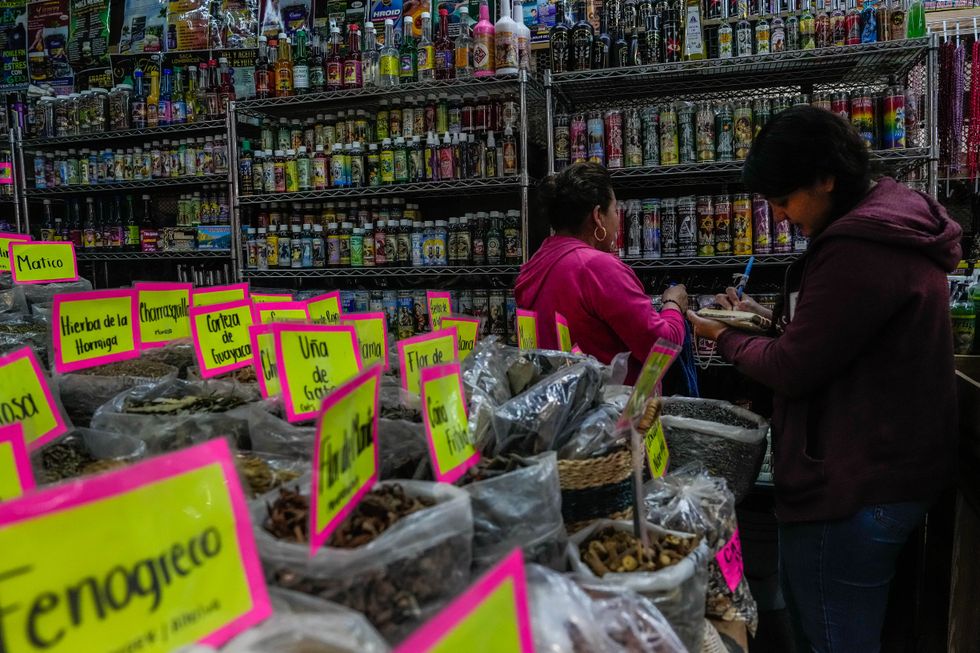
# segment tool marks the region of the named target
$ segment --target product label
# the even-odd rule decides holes
[[[537,328],[537,312],[523,309],[517,309],[517,328],[519,347],[525,350],[538,349]]]
[[[652,348],[635,383],[633,392],[617,425],[623,427],[632,423],[642,412],[647,401],[654,393],[667,370],[680,351],[680,347],[664,339],[658,339]]]
[[[292,295],[288,294],[266,293],[251,293],[250,298],[254,304],[265,303],[270,303],[287,302],[292,300]]]
[[[742,553],[738,528],[736,529],[731,538],[721,550],[716,554],[715,558],[730,590],[734,592],[738,586],[742,579],[744,570],[743,565]]]
[[[107,290],[55,295],[52,308],[52,327],[55,372],[61,373],[138,357],[139,325],[136,291],[128,290]]]
[[[683,49],[685,57],[700,57],[704,55],[700,14],[700,5],[688,5],[687,10],[686,32]]]
[[[355,328],[347,326],[280,324],[271,331],[275,342],[277,370],[288,420],[294,422],[316,418],[324,397],[360,372],[362,365]]]
[[[192,306],[197,307],[214,305],[240,301],[248,298],[248,284],[245,283],[205,288],[194,288],[192,295]]]
[[[335,291],[307,300],[307,308],[310,319],[315,324],[336,325],[340,324],[340,317],[341,313],[340,304],[340,295],[339,291]]]
[[[4,591],[4,627],[0,635],[0,650],[63,653],[83,651],[137,651],[163,653],[197,642],[216,647],[272,614],[239,478],[226,440],[221,438],[172,454],[153,458],[122,470],[55,486],[0,504],[0,548],[4,553],[1,574]]]
[[[559,350],[565,352],[572,352],[572,340],[570,335],[570,331],[567,319],[561,314],[555,311],[556,330],[559,347]]]
[[[0,232],[0,272],[11,272],[9,252],[9,246],[13,241],[21,242],[32,241],[32,237],[28,235],[6,232]]]
[[[457,334],[457,342],[459,358],[461,362],[467,358],[474,350],[480,333],[480,318],[455,317],[446,317],[442,319],[442,329],[455,329]]]
[[[514,32],[497,32],[495,35],[494,41],[496,50],[495,54],[496,58],[495,64],[497,69],[510,68],[517,68],[519,63],[518,43]]]
[[[309,318],[306,302],[285,301],[283,302],[269,302],[252,305],[253,322],[257,324],[266,324],[288,322],[306,322]]]
[[[477,650],[498,653],[534,653],[534,643],[528,606],[523,556],[520,549],[516,549],[497,565],[476,581],[471,587],[431,620],[417,630],[396,649],[394,653],[452,653],[474,649],[474,643],[478,642]]]
[[[190,309],[190,315],[192,334],[201,377],[206,379],[251,365],[253,358],[249,328],[253,323],[250,300],[241,300],[222,304],[201,306],[195,306]]]
[[[421,370],[427,367],[448,363],[458,360],[459,353],[455,329],[447,328],[441,330],[401,340],[397,343],[400,366],[401,381],[403,389],[414,394],[420,394]]]
[[[341,319],[341,325],[354,327],[363,366],[366,368],[380,364],[385,371],[389,368],[387,337],[387,320],[384,312],[371,312],[373,313],[346,314]]]
[[[164,346],[168,342],[191,337],[189,314],[190,301],[193,285],[189,283],[171,283],[137,282],[134,286],[138,301],[140,348],[145,349]]]
[[[378,418],[381,368],[373,367],[344,384],[325,398],[319,413],[316,429],[317,436],[313,459],[310,520],[310,552],[312,558],[379,478]]]
[[[424,368],[421,372],[421,403],[429,450],[436,480],[440,482],[453,483],[471,467],[479,461],[479,456],[469,438],[465,395],[459,363]]]
[[[0,427],[0,502],[6,501],[17,498],[34,489],[35,482],[26,446],[24,441],[23,430],[19,423]]]
[[[69,282],[78,280],[77,262],[73,242],[23,241],[11,240],[8,246],[8,260],[11,264],[12,277],[15,283],[28,284],[59,282]]]
[[[46,376],[31,347],[25,347],[0,358],[0,425],[19,424],[22,428],[22,436],[29,448],[34,449],[69,431],[65,419],[54,399]]]
[[[647,454],[648,465],[653,478],[661,478],[664,474],[667,468],[669,460],[669,453],[662,426],[660,419],[658,418],[653,426],[650,427],[644,436],[644,442]]]
[[[451,315],[451,296],[449,292],[426,291],[428,309],[430,318],[431,330],[436,331],[442,329],[442,320]]]
[[[278,379],[278,371],[276,365],[274,340],[271,333],[273,325],[254,325],[249,328],[250,339],[253,353],[253,362],[259,386],[261,397],[268,398],[278,396],[281,391]]]

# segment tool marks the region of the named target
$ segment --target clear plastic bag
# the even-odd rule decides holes
[[[743,622],[754,636],[758,623],[758,610],[744,575],[734,591],[729,588],[714,556],[727,544],[738,528],[734,498],[723,479],[711,476],[697,465],[683,468],[660,479],[651,480],[644,487],[644,503],[648,520],[669,529],[693,533],[703,538],[709,549],[708,580],[706,614],[709,618]]]
[[[391,649],[381,636],[361,614],[338,605],[326,603],[327,610],[314,614],[275,614],[266,621],[231,640],[221,649],[221,653],[387,653]]]
[[[76,426],[88,426],[96,410],[121,392],[137,386],[156,383],[177,378],[177,368],[159,362],[152,367],[164,373],[154,377],[136,376],[121,374],[113,374],[114,370],[132,368],[135,361],[124,361],[89,369],[84,373],[72,373],[55,376],[53,380],[66,412]]]
[[[253,452],[280,456],[307,461],[312,459],[315,437],[315,428],[311,426],[299,426],[291,424],[265,410],[254,411],[250,424],[251,447]]]
[[[24,286],[14,286],[13,288],[0,290],[0,314],[6,314],[29,315],[30,311],[25,295]]]
[[[691,651],[700,651],[704,624],[708,550],[705,542],[700,542],[688,556],[676,564],[655,572],[608,573],[599,579],[583,561],[578,547],[596,532],[608,526],[632,533],[634,523],[625,521],[598,520],[586,528],[571,536],[568,547],[568,561],[573,572],[588,580],[588,584],[628,588],[651,600],[666,618],[683,644]],[[648,522],[648,533],[663,535],[671,534],[683,537],[695,537],[691,534],[666,530]]]
[[[45,445],[31,453],[31,464],[39,484],[49,484],[84,475],[96,474],[140,460],[149,454],[145,443],[126,434],[106,432],[85,428],[77,428],[65,435]]]
[[[162,347],[154,348],[145,351],[141,354],[141,358],[163,363],[175,367],[178,372],[178,378],[186,380],[188,370],[197,364],[196,356],[193,343],[185,340],[170,342]]]
[[[529,606],[536,651],[552,653],[687,653],[685,648],[657,608],[651,601],[628,589],[605,586],[585,590],[574,582],[574,578],[534,564],[528,564],[526,568]]]
[[[474,527],[473,554],[474,571],[478,572],[492,566],[516,547],[522,547],[527,561],[536,562],[558,569],[564,569],[564,551],[567,540],[561,510],[561,498],[556,457],[553,451],[521,460],[525,466],[492,478],[466,484],[461,487],[471,496]]]
[[[464,589],[469,581],[473,524],[469,495],[461,489],[445,484],[417,481],[386,481],[381,484],[398,483],[408,495],[433,499],[436,505],[405,517],[368,544],[354,549],[324,547],[311,559],[308,545],[278,540],[264,528],[267,517],[267,504],[276,500],[275,492],[251,503],[251,515],[258,547],[268,582],[279,586],[312,594],[339,603],[364,614],[388,641],[399,641]],[[309,476],[296,482],[302,494],[309,493]]]
[[[49,345],[51,338],[48,321],[31,316],[12,314],[0,316],[0,356],[12,353],[26,346],[32,348],[41,364],[47,367],[49,354]]]
[[[402,479],[431,480],[431,469],[429,465],[429,452],[423,424],[402,420],[392,420],[379,418],[379,442],[380,480]]]
[[[661,420],[673,467],[683,467],[693,463],[701,463],[711,475],[724,478],[738,503],[747,495],[758,476],[765,454],[768,422],[758,415],[724,401],[681,397],[671,397],[664,400]]]
[[[93,287],[90,281],[81,277],[77,281],[69,282],[33,284],[25,285],[24,290],[25,296],[28,302],[32,306],[36,305],[49,306],[55,295],[91,291]]]
[[[559,458],[563,460],[581,460],[608,455],[622,448],[626,441],[625,436],[616,429],[616,423],[624,409],[629,397],[629,391],[610,396],[607,392],[603,403],[586,416],[577,430],[559,452]],[[618,388],[622,386],[612,386]]]

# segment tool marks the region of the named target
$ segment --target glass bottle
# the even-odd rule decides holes
[[[400,83],[409,83],[417,80],[417,71],[418,67],[417,56],[417,46],[414,35],[414,17],[406,15],[403,19],[403,35],[399,50],[400,74],[399,72]]]
[[[531,36],[530,29],[525,25],[522,0],[514,0],[513,3],[511,17],[517,27],[518,67],[522,70],[530,70],[531,54]]]
[[[463,79],[468,79],[472,77],[474,73],[473,62],[473,54],[474,42],[471,33],[471,28],[469,22],[469,16],[468,7],[465,5],[459,8],[460,18],[459,22],[460,30],[458,35],[454,42],[454,73],[456,78]]]
[[[330,50],[326,59],[326,90],[331,91],[341,90],[344,86],[344,59],[341,52],[342,48],[342,44],[339,27],[335,26],[330,28]]]
[[[832,0],[834,6],[830,16],[830,24],[832,45],[836,47],[841,47],[845,45],[847,39],[846,16],[838,0]]]
[[[888,40],[901,40],[907,37],[907,21],[908,15],[906,9],[906,0],[891,0],[891,5],[889,11],[888,30],[887,28]]]
[[[435,74],[436,78],[442,80],[455,78],[455,73],[453,65],[455,54],[455,47],[452,39],[450,39],[448,32],[448,10],[444,8],[439,8],[439,26],[438,35],[435,41]]]
[[[815,20],[812,11],[812,0],[804,0],[803,5],[803,10],[800,16],[799,21],[800,44],[798,49],[805,50],[811,50],[816,48],[816,33]]]
[[[400,72],[399,53],[394,44],[394,22],[390,19],[386,19],[385,24],[385,40],[379,54],[378,86],[382,88],[392,88],[398,86],[400,78]]]
[[[733,44],[733,31],[730,23],[723,18],[718,30],[718,55],[720,59],[728,59],[732,58],[734,53]]]
[[[474,43],[473,54],[474,76],[479,77],[489,77],[494,75],[496,71],[495,56],[495,32],[494,25],[490,20],[487,0],[480,0],[479,9],[479,19],[473,30],[473,37]]]
[[[143,71],[137,68],[134,72],[134,92],[131,104],[131,123],[135,129],[143,129],[147,127],[147,102],[146,89],[144,85],[144,76]]]
[[[316,93],[323,92],[326,87],[326,79],[325,64],[319,34],[312,41],[310,46],[309,65],[309,84],[311,93]]]
[[[378,77],[379,73],[378,69],[379,57],[376,32],[373,23],[367,21],[365,28],[363,47],[361,54],[362,86],[369,88],[378,86]]]
[[[360,33],[357,25],[350,25],[348,36],[348,50],[343,67],[343,76],[344,88],[351,89],[360,88],[364,85],[363,74],[363,67],[362,54],[360,48]]]
[[[604,69],[610,67],[611,61],[612,40],[608,30],[608,12],[605,6],[600,14],[600,26],[599,33],[593,41],[592,48],[592,54],[591,69]]]
[[[172,124],[172,104],[171,89],[172,71],[169,69],[164,69],[162,78],[160,94],[158,105],[158,125],[163,126]]]
[[[232,71],[227,58],[221,57],[219,60],[219,106],[221,109],[220,115],[224,115],[227,110],[228,104],[235,100],[235,90]]]
[[[500,10],[500,17],[494,27],[495,60],[496,74],[500,75],[509,74],[516,74],[519,68],[518,37],[518,29],[516,24],[510,16],[511,8],[509,0],[503,0],[498,3]]]
[[[571,50],[570,45],[570,31],[565,14],[565,0],[558,0],[556,4],[556,19],[555,24],[550,30],[549,34],[550,56],[550,65],[552,72],[557,73],[565,72],[572,69],[570,63]]]
[[[198,103],[197,74],[197,68],[194,66],[188,66],[187,87],[184,93],[184,99],[187,123],[192,123],[202,119],[202,110]]]
[[[848,0],[848,8],[844,19],[845,41],[844,45],[859,45],[862,41],[862,16],[860,10],[858,9],[856,0]]]
[[[700,0],[686,0],[685,25],[685,29],[683,49],[683,58],[686,60],[700,60],[705,58],[706,54],[703,39],[703,25],[701,13],[701,4]]]
[[[578,20],[572,28],[570,33],[571,51],[571,70],[590,70],[592,59],[592,44],[595,36],[593,27],[588,20],[586,1],[579,0],[576,9]]]
[[[683,36],[680,16],[680,12],[676,4],[671,3],[667,5],[663,15],[663,25],[664,63],[672,63],[680,61],[682,57],[682,44]]]
[[[276,95],[280,97],[293,96],[293,66],[291,58],[291,51],[289,39],[284,33],[280,33],[277,40],[278,46],[275,74],[276,91]]]
[[[310,68],[307,47],[307,33],[305,29],[301,28],[295,32],[295,41],[293,71],[293,86],[296,94],[307,94],[310,90]]]
[[[736,55],[739,57],[746,56],[751,56],[753,53],[753,32],[751,24],[748,20],[747,15],[747,9],[743,8],[743,13],[736,25],[735,30]]]
[[[430,81],[436,79],[435,45],[432,39],[431,16],[430,12],[422,12],[421,17],[421,37],[417,45],[417,56],[418,78],[421,81]]]
[[[628,45],[622,30],[614,30],[614,33],[610,35],[612,39],[612,43],[610,53],[610,65],[615,68],[620,68],[628,66]]]
[[[830,15],[826,8],[826,3],[830,0],[824,0],[822,6],[819,7],[815,20],[815,44],[817,48],[821,48],[830,47],[833,42],[833,36],[830,21]]]
[[[755,30],[755,45],[757,54],[766,54],[770,53],[771,35],[770,25],[764,13],[761,13],[756,23]]]

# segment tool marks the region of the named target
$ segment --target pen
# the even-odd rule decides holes
[[[744,272],[741,276],[736,289],[738,299],[741,300],[743,295],[744,289],[749,279],[752,267],[754,263],[754,256],[750,256]]]

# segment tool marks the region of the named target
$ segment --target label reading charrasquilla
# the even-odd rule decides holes
[[[138,282],[133,286],[137,294],[140,330],[140,347],[144,349],[163,346],[168,342],[191,337],[189,313],[193,285],[189,283],[172,283]]]

